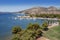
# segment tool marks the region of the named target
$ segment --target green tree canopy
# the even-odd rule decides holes
[[[12,29],[12,33],[15,34],[23,30],[19,27],[21,26],[14,26]]]
[[[42,29],[46,30],[48,26],[48,23],[46,22],[45,21],[42,25]]]
[[[35,24],[30,23],[27,27],[27,29],[32,30],[36,30],[40,28],[40,25],[37,23],[33,23]]]

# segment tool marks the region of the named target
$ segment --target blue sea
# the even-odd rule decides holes
[[[40,25],[46,20],[38,19],[21,19],[17,17],[20,16],[24,16],[26,14],[16,13],[0,13],[0,40],[9,40],[7,39],[11,38],[12,34],[11,30],[12,32],[12,27],[15,26],[21,26],[22,29],[25,29],[29,23],[39,23]]]

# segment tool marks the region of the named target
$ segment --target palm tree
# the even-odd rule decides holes
[[[46,22],[45,21],[42,25],[42,29],[45,30],[49,29],[46,27],[48,27],[48,23]]]
[[[30,23],[27,28],[27,29],[32,30],[36,30],[40,28],[40,25],[36,23],[34,24]]]
[[[36,40],[36,38],[41,37],[42,33],[41,28],[39,24],[35,23],[34,24],[30,23],[27,28],[26,30],[22,30],[21,28],[17,26],[13,28],[12,32],[14,35],[18,35],[16,37],[14,36],[15,37],[11,40]]]
[[[28,29],[31,35],[31,37],[32,37],[35,38],[33,37],[37,38],[43,35],[42,34],[42,33],[40,25],[36,23],[32,24],[30,23],[27,28]],[[30,31],[31,31],[32,32],[30,32]]]
[[[12,28],[12,33],[15,34],[23,30],[18,26],[16,26]]]

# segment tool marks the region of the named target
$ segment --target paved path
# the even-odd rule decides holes
[[[41,37],[36,40],[48,40],[50,39],[43,37]]]

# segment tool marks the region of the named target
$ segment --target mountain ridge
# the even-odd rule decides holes
[[[60,10],[57,8],[53,6],[49,6],[51,7],[35,7],[28,9],[21,11],[19,12],[21,13],[32,14],[60,14]]]

